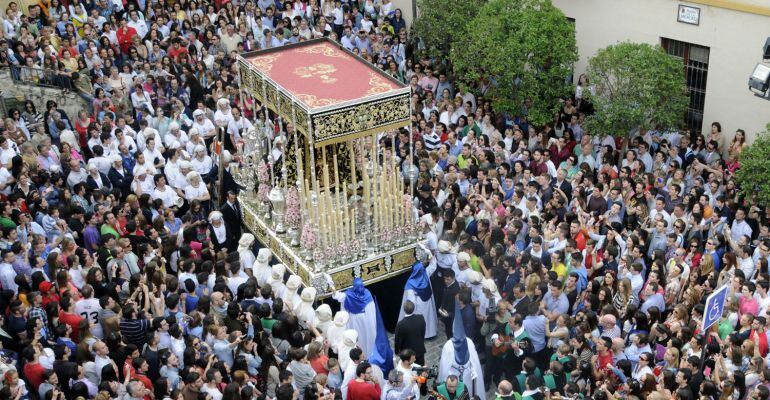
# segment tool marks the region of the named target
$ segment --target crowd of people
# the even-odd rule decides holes
[[[80,95],[86,104],[77,115],[69,115],[51,98],[40,111],[32,101],[8,112],[0,138],[0,399],[242,400],[253,399],[461,399],[470,396],[504,399],[769,399],[770,359],[768,355],[770,230],[768,209],[744,202],[733,178],[747,134],[736,126],[730,136],[717,121],[699,130],[640,130],[622,138],[583,129],[584,118],[592,113],[590,81],[581,75],[572,97],[561,100],[550,124],[531,124],[527,119],[528,99],[517,114],[494,110],[487,80],[463,86],[445,60],[425,58],[392,0],[329,1],[301,0],[196,1],[42,0],[23,8],[13,1],[5,11],[0,48],[0,64],[22,83],[56,85]],[[414,267],[406,285],[392,349],[386,339],[375,300],[359,279],[349,291],[333,293],[339,303],[317,301],[317,293],[275,260],[242,225],[243,213],[228,165],[238,161],[242,135],[264,115],[239,85],[234,55],[327,36],[412,88],[412,128],[381,134],[380,159],[395,153],[404,172],[411,163],[419,169],[414,196],[415,219],[424,234],[425,255]],[[725,285],[729,288],[725,310],[718,323],[702,331],[706,295]],[[445,339],[437,372],[427,365],[426,342]],[[274,118],[276,144],[287,141]],[[221,130],[225,151],[216,151]]]

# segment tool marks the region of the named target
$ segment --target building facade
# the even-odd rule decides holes
[[[750,142],[758,132],[762,132],[770,119],[770,101],[756,96],[748,90],[748,79],[757,63],[761,61],[764,43],[770,35],[770,2],[763,0],[700,0],[686,1],[664,0],[551,0],[575,23],[579,60],[575,66],[575,81],[585,70],[589,59],[601,48],[623,41],[642,42],[662,45],[667,52],[682,59],[690,92],[690,103],[686,120],[691,129],[708,133],[712,122],[719,121],[727,137],[731,139],[736,129],[744,129]]]

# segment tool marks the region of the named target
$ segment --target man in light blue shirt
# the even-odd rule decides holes
[[[661,311],[665,310],[665,301],[663,296],[659,292],[658,294],[659,286],[657,283],[652,282],[647,285],[644,291],[646,298],[641,307],[640,310],[642,313],[646,313],[652,307],[657,307]]]
[[[524,329],[528,332],[533,346],[534,353],[538,353],[544,349],[546,345],[545,325],[547,321],[546,317],[538,313],[538,307],[537,303],[531,303],[529,306],[529,315],[524,319],[523,324]]]
[[[561,283],[557,281],[552,281],[549,285],[549,293],[546,295],[541,303],[540,308],[547,319],[549,320],[552,327],[554,326],[558,317],[563,314],[567,314],[569,307],[569,302],[567,296],[563,293]]]

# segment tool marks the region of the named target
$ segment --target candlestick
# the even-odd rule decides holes
[[[337,209],[337,205],[332,196],[331,190],[326,190],[326,201],[328,201],[331,206],[329,208],[329,216],[331,220],[329,226],[329,230],[331,230],[334,235],[334,241],[331,243],[336,244],[340,239],[338,234],[337,236],[337,213],[335,210]]]
[[[325,202],[323,196],[320,195],[320,192],[316,192],[317,206],[317,220],[319,232],[319,236],[321,240],[320,244],[324,245],[327,241],[325,223]],[[315,187],[319,186],[318,180],[316,178],[315,183]]]
[[[364,205],[363,210],[367,211],[371,205],[370,200],[370,185],[369,176],[367,170],[367,168],[364,168],[362,172],[363,172],[363,183],[364,189],[363,187],[364,195]]]
[[[340,185],[339,176],[339,172],[337,156],[336,150],[333,154],[334,173],[335,177],[335,185],[337,193],[339,193],[341,188]],[[344,194],[344,189],[343,192]]]

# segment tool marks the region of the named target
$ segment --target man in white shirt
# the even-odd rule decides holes
[[[3,250],[0,254],[2,257],[2,262],[0,262],[0,282],[5,290],[9,290],[14,293],[18,293],[18,286],[15,282],[16,273],[13,268],[11,263],[15,260],[15,253],[9,249],[7,250]]]
[[[741,207],[736,210],[735,217],[731,226],[730,233],[732,240],[736,243],[740,243],[740,239],[744,236],[746,236],[750,239],[752,235],[752,229],[749,225],[745,220],[746,212],[745,208]]]
[[[355,46],[353,42],[353,41],[355,37],[352,33],[352,31],[351,27],[347,26],[345,26],[343,31],[344,33],[341,39],[341,43],[343,47],[351,51],[353,51],[353,50]]]
[[[128,25],[136,30],[138,37],[142,38],[146,36],[148,32],[148,28],[146,23],[144,19],[141,19],[136,11],[131,11],[130,18]]]
[[[104,367],[111,364],[115,370],[117,375],[118,371],[117,365],[111,358],[109,354],[109,350],[106,344],[101,341],[97,341],[92,345],[92,349],[94,353],[94,363],[95,371],[101,372]],[[99,380],[101,377],[101,373],[95,374]]]
[[[70,172],[67,177],[67,183],[71,189],[78,183],[85,182],[87,178],[88,174],[81,166],[79,161],[73,158],[70,162]]]
[[[166,183],[166,178],[162,174],[158,174],[154,177],[155,189],[152,194],[152,199],[162,199],[164,207],[168,208],[179,205],[178,203],[180,196],[170,187]]]
[[[92,286],[87,284],[80,290],[83,298],[77,301],[75,305],[75,313],[88,320],[91,327],[91,332],[96,338],[103,339],[103,330],[98,318],[99,314],[102,309],[97,299],[93,298],[94,292]]]

